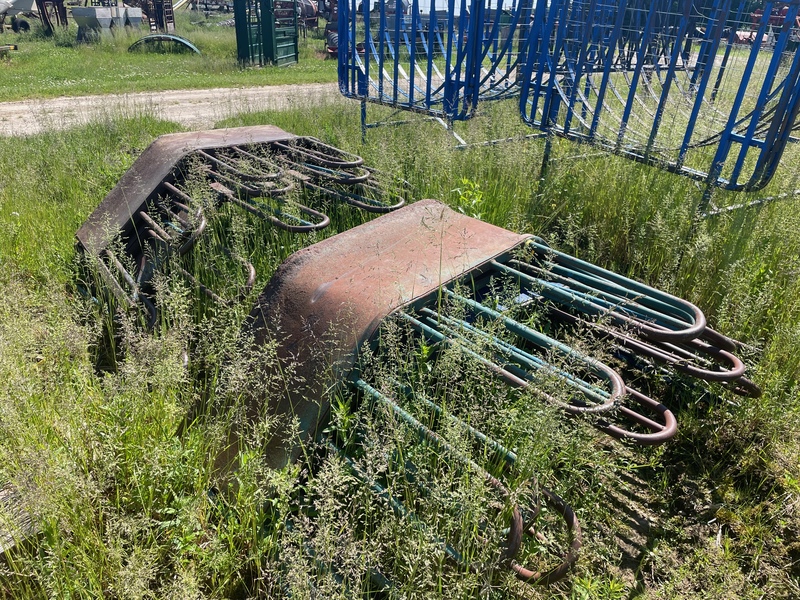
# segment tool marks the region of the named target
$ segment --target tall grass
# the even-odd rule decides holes
[[[554,489],[573,505],[584,527],[585,548],[572,578],[549,589],[530,589],[496,565],[505,517],[482,482],[416,443],[415,435],[386,412],[359,409],[358,398],[346,390],[332,390],[332,431],[347,441],[348,432],[361,431],[359,466],[382,477],[429,525],[425,531],[391,512],[338,456],[309,447],[311,460],[276,471],[264,467],[260,451],[279,428],[294,426],[271,417],[265,406],[281,387],[273,375],[274,347],[253,348],[239,327],[252,302],[209,310],[191,287],[165,271],[159,287],[164,323],[154,334],[143,333],[130,314],[108,314],[74,292],[73,233],[152,138],[175,127],[149,119],[121,120],[6,143],[0,147],[0,424],[0,479],[18,490],[40,533],[3,556],[0,591],[4,597],[353,597],[382,585],[373,575],[377,569],[392,582],[388,597],[743,598],[798,596],[800,575],[798,429],[800,302],[796,200],[786,200],[707,221],[690,237],[698,189],[687,180],[612,157],[573,158],[588,151],[556,140],[549,177],[540,182],[541,140],[454,151],[448,134],[433,123],[370,130],[363,145],[355,105],[252,114],[227,121],[223,125],[272,123],[299,135],[313,135],[365,157],[369,164],[408,179],[419,197],[439,198],[458,210],[510,229],[540,235],[559,248],[696,301],[716,328],[748,343],[748,360],[765,393],[760,400],[742,400],[714,387],[664,384],[664,401],[676,411],[681,427],[678,438],[662,449],[641,449],[607,440],[583,421],[568,421],[533,397],[512,394],[455,354],[442,356],[427,372],[416,348],[386,336],[384,351],[395,357],[372,365],[376,380],[405,372],[451,411],[494,433],[518,452],[522,471]],[[199,251],[213,254],[215,245],[227,243],[257,264],[261,287],[287,253],[321,238],[294,238],[225,209],[218,216],[220,227]],[[520,134],[514,107],[499,104],[459,130],[471,140]],[[525,560],[535,563],[563,541],[555,519],[525,548]],[[97,370],[106,319],[113,319],[119,358],[112,371]],[[227,447],[232,427],[238,431],[236,475],[221,475],[214,461]],[[453,540],[478,568],[460,568],[447,561],[437,538]],[[792,150],[768,194],[793,189],[796,155]],[[344,230],[364,218],[344,211],[335,225]],[[720,207],[743,199],[720,192],[713,200]],[[516,494],[525,494],[525,476],[510,483]],[[413,460],[420,477],[408,477],[407,459]],[[262,402],[247,414],[254,390]],[[461,448],[457,429],[444,435]],[[370,107],[370,115],[384,119],[389,112]],[[190,348],[189,370],[183,368],[182,352]]]

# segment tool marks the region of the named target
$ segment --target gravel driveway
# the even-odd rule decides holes
[[[116,95],[65,97],[0,103],[0,136],[23,136],[121,116],[149,115],[175,122],[194,130],[211,128],[218,121],[238,114],[273,109],[285,109],[346,102],[339,93],[337,84],[305,84],[243,88],[227,88],[138,93]]]

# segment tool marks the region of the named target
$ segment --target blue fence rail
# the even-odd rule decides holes
[[[377,0],[371,7],[369,1],[343,0],[339,6],[339,79],[341,92],[347,97],[421,113],[450,122],[469,119],[483,101],[517,98],[523,121],[538,131],[592,144],[606,150],[730,190],[758,190],[772,178],[792,132],[800,103],[799,0],[765,3],[762,9],[748,14],[740,0],[451,0]]]

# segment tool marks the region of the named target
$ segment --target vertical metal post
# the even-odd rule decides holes
[[[250,64],[253,58],[252,53],[251,26],[250,19],[249,0],[234,0],[234,12],[235,30],[237,45],[237,56],[239,63],[243,65]]]
[[[272,0],[259,0],[260,5],[262,50],[259,63],[262,66],[268,63],[270,59],[274,60],[276,53],[275,24],[275,14],[274,5]]]
[[[367,117],[367,102],[366,98],[361,98],[361,126],[362,140],[362,144],[366,144],[367,129],[367,125],[366,121]]]
[[[552,133],[545,136],[545,142],[538,186],[538,194],[543,194],[545,182],[548,174],[552,147]]]

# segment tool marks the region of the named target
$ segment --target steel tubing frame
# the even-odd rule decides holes
[[[182,154],[172,167],[149,190],[136,183],[138,198],[126,189],[120,194],[131,213],[130,218],[119,222],[124,259],[119,258],[115,246],[105,241],[96,244],[100,224],[85,224],[78,235],[79,247],[98,254],[97,269],[103,283],[117,300],[128,307],[142,306],[146,312],[145,324],[149,330],[157,324],[158,314],[151,288],[152,274],[167,264],[191,285],[215,303],[225,304],[240,301],[251,291],[256,279],[255,266],[226,247],[220,247],[220,252],[240,263],[246,274],[246,280],[235,298],[226,299],[200,281],[175,260],[188,254],[207,231],[206,211],[213,206],[230,203],[276,227],[292,233],[308,233],[329,227],[330,216],[296,201],[301,195],[321,197],[349,204],[368,213],[386,213],[404,206],[408,183],[393,179],[363,165],[363,159],[310,137],[298,137],[284,134],[266,143],[247,142],[202,146]],[[188,191],[186,175],[191,172],[201,172],[206,187],[205,198],[192,197]],[[119,200],[115,199],[109,203],[120,215]],[[159,160],[157,151],[148,160]],[[134,272],[130,271],[126,264],[134,264]]]
[[[411,0],[405,13],[402,0],[378,0],[371,12],[366,1],[361,12],[357,10],[357,0],[342,0],[339,4],[339,82],[341,92],[347,97],[421,113],[449,122],[468,119],[473,116],[479,101],[495,100],[519,96],[520,76],[525,61],[527,33],[534,0],[512,0],[510,8],[504,8],[502,0],[438,0],[430,0],[427,15],[423,12],[420,0]],[[362,108],[362,125],[366,127],[365,104]]]
[[[546,585],[562,579],[576,563],[582,542],[581,528],[573,510],[555,493],[535,483],[534,488],[540,492],[536,494],[531,520],[524,522],[519,508],[516,503],[510,504],[511,516],[507,535],[499,561],[514,571],[520,579],[528,583]],[[356,378],[352,384],[355,389],[366,397],[372,410],[378,405],[387,409],[418,435],[421,443],[432,445],[448,456],[455,462],[485,480],[490,487],[496,490],[500,500],[507,505],[511,500],[511,495],[506,485],[473,460],[456,449],[431,428],[425,425],[401,405],[398,400],[377,389],[362,379]],[[570,538],[570,543],[559,563],[546,571],[531,571],[514,560],[521,549],[523,535],[534,536],[535,530],[532,522],[540,513],[539,494],[543,497],[547,505],[562,517]],[[369,477],[345,451],[332,440],[327,438],[326,444],[329,449],[343,458],[353,474],[388,504],[396,515],[410,519],[417,529],[427,533],[429,528],[397,499],[391,496],[385,486]],[[515,454],[484,434],[452,415],[447,418],[468,434],[477,443],[487,446],[501,458],[505,470],[513,468],[517,459]],[[434,542],[443,547],[449,559],[461,568],[474,569],[472,565],[467,564],[457,550],[444,540],[432,538]],[[438,405],[425,398],[426,405],[438,416],[444,415],[444,410]],[[408,389],[398,385],[398,391],[408,394]]]
[[[800,0],[790,0],[783,24],[776,36],[769,19],[774,2],[767,2],[749,47],[735,44],[738,30],[750,30],[750,15],[742,15],[743,2],[735,10],[733,0],[715,0],[708,15],[699,14],[692,0],[681,0],[676,9],[670,0],[558,0],[537,4],[531,28],[527,63],[521,81],[520,110],[524,121],[538,130],[596,146],[613,153],[702,181],[709,186],[738,191],[761,190],[773,176],[790,137],[800,105],[800,52],[795,51],[798,33],[795,26]]]
[[[715,0],[707,14],[702,14],[691,0],[554,0],[550,2],[485,0],[410,0],[377,0],[371,11],[369,2],[345,0],[339,3],[339,83],[342,94],[361,101],[362,132],[373,125],[366,122],[367,102],[428,115],[452,131],[452,122],[472,118],[481,102],[517,97],[522,121],[539,132],[532,137],[557,135],[704,182],[708,186],[697,211],[706,211],[713,188],[750,192],[764,187],[773,177],[794,128],[800,104],[800,33],[796,26],[800,0],[789,0],[780,28],[773,27],[771,13],[776,2],[768,1],[761,14],[743,14],[744,1]],[[742,45],[738,33],[752,29],[750,46]]]
[[[463,352],[466,357],[479,363],[513,387],[527,389],[534,395],[574,416],[595,415],[593,425],[615,437],[628,439],[642,445],[658,445],[674,437],[677,431],[677,423],[673,414],[662,404],[627,385],[616,370],[552,337],[536,331],[499,311],[456,293],[444,287],[441,294],[468,308],[468,315],[455,319],[437,306],[438,300],[434,298],[415,303],[413,314],[405,310],[396,313],[400,320],[408,324],[415,333],[435,348],[454,347]],[[554,378],[575,394],[568,403],[537,387],[543,377]],[[509,342],[488,331],[483,323],[487,320],[500,322],[505,330],[512,334],[513,342]],[[487,283],[484,272],[478,278],[463,282],[465,287],[473,285],[478,297],[481,292],[481,283]],[[621,420],[643,427],[646,432],[627,429],[616,423]],[[642,414],[630,406],[630,399],[653,418]],[[580,365],[562,366],[559,357]]]

